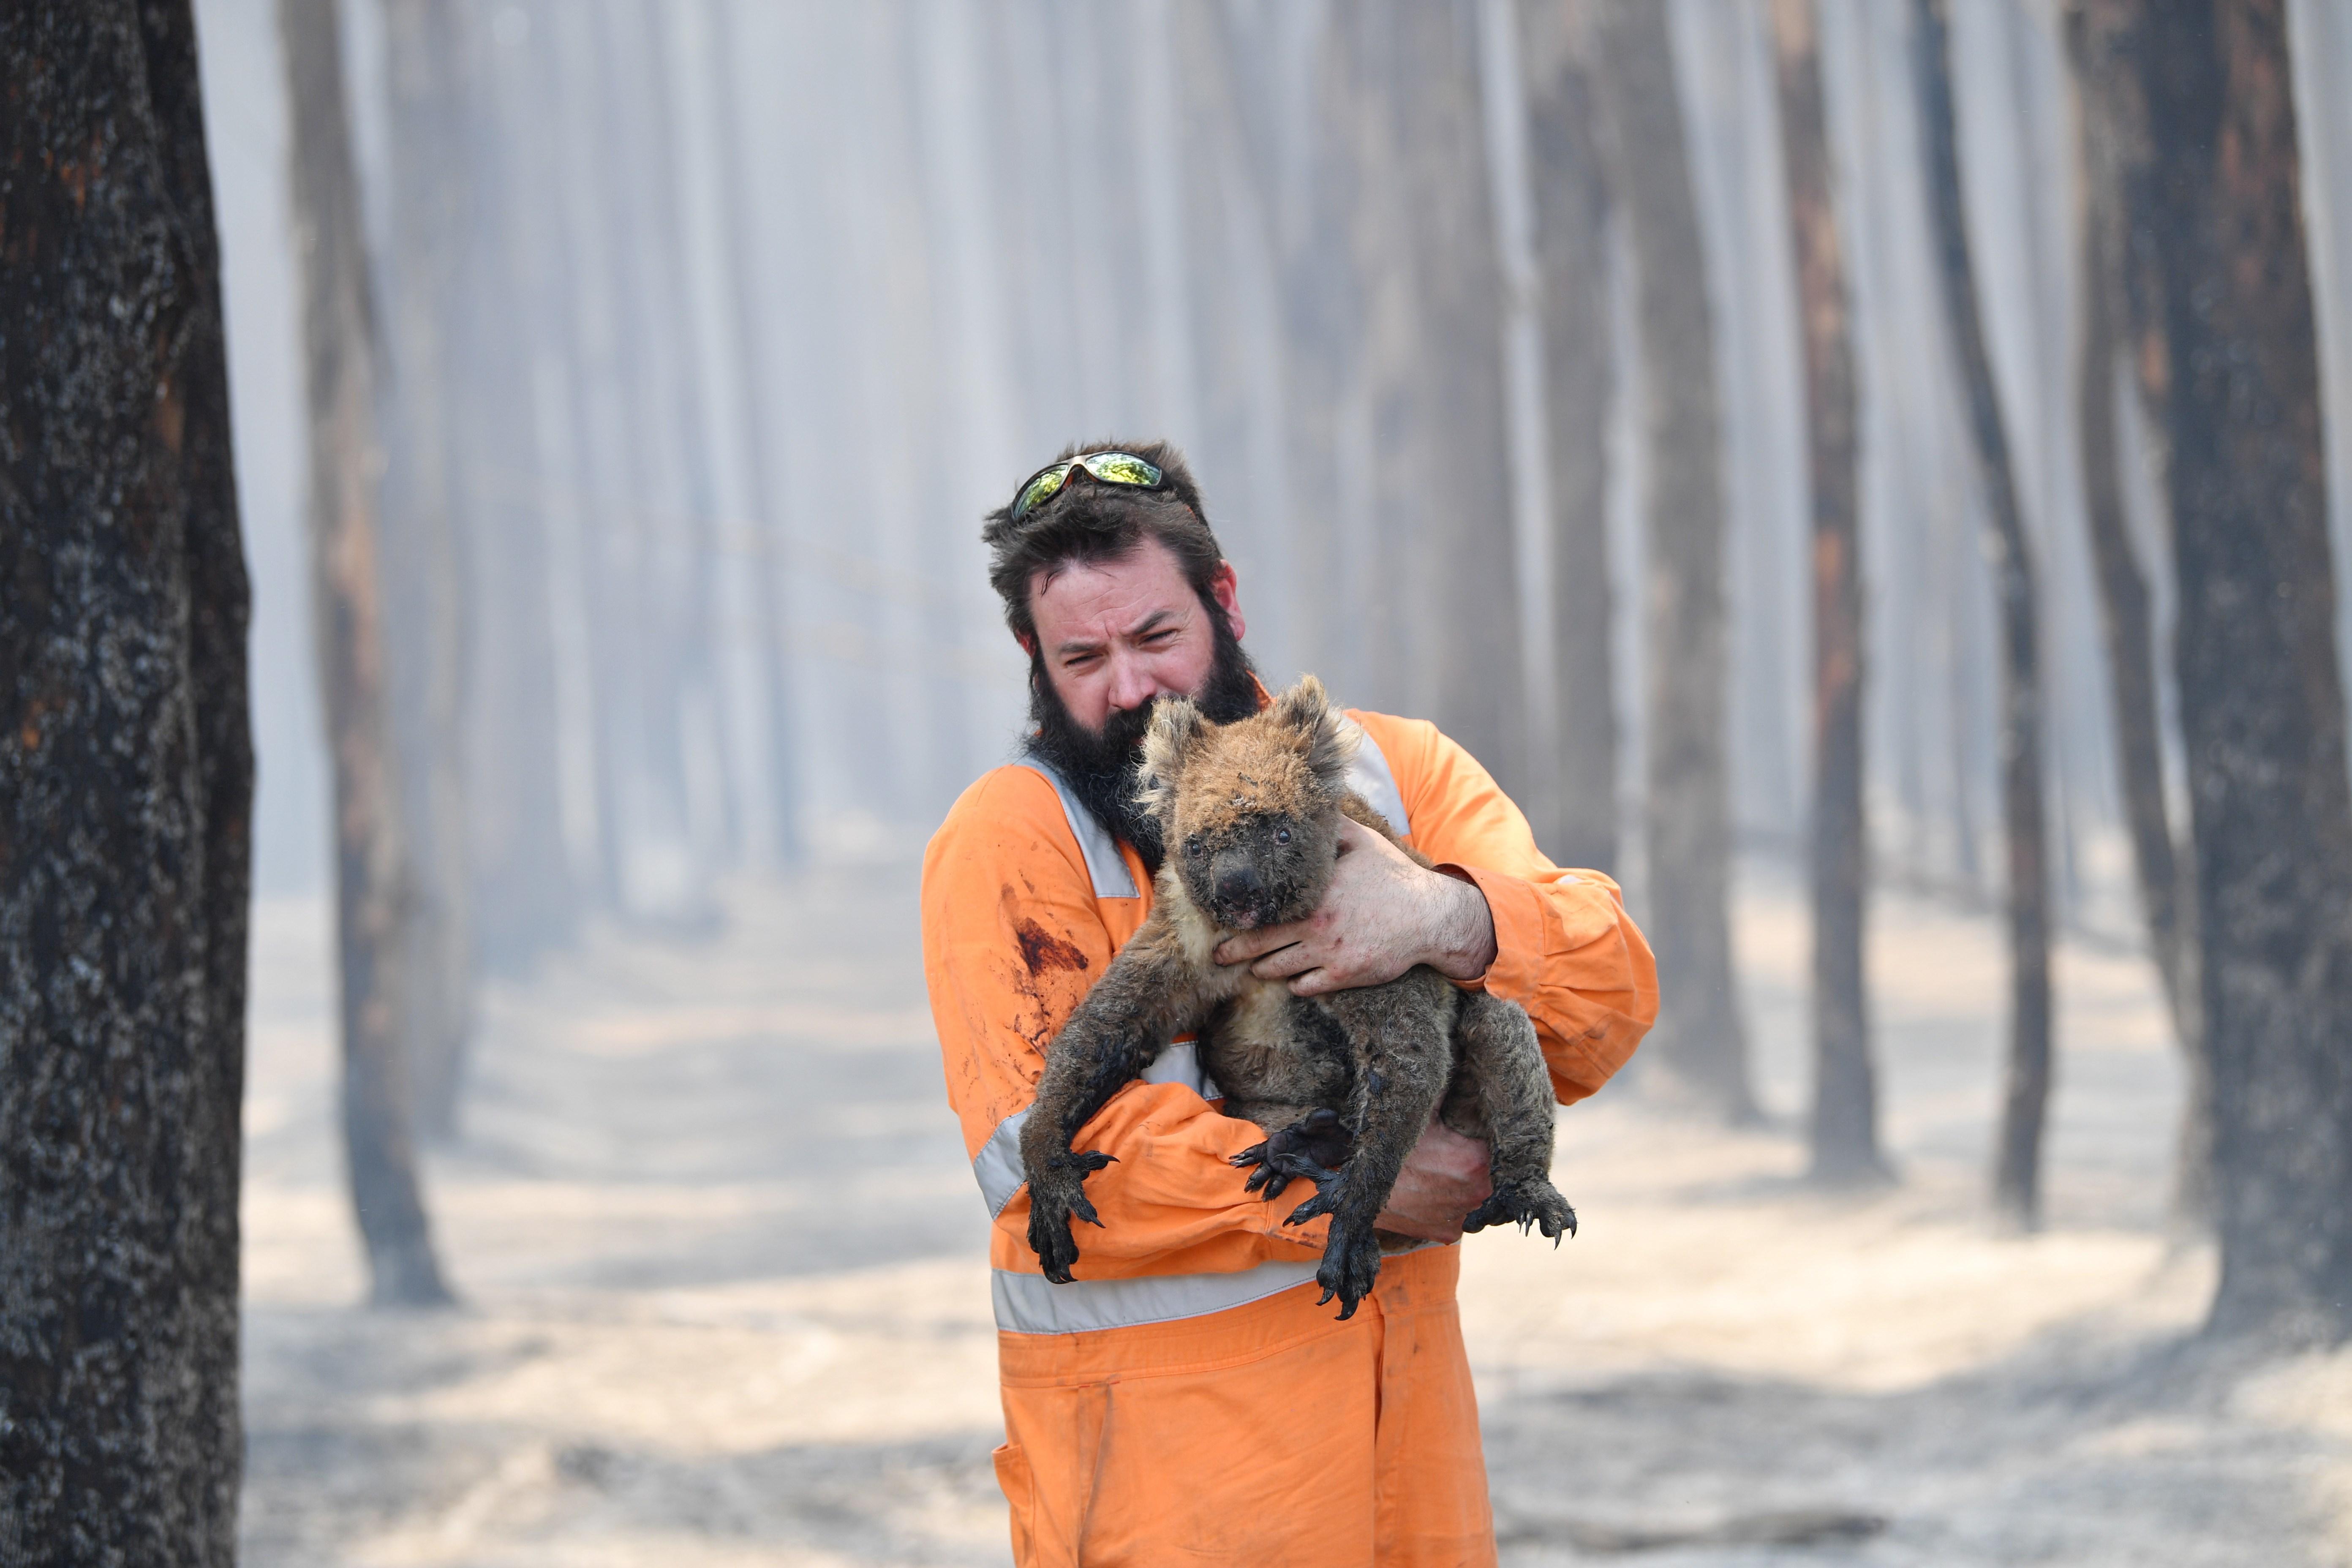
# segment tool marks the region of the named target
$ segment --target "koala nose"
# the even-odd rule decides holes
[[[1219,900],[1230,905],[1244,904],[1253,900],[1262,889],[1263,884],[1255,868],[1245,863],[1219,868],[1215,889]]]

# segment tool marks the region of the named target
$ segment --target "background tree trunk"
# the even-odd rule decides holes
[[[1528,126],[1529,168],[1540,290],[1551,531],[1551,595],[1559,705],[1555,754],[1557,820],[1538,826],[1538,838],[1559,864],[1618,873],[1618,731],[1607,516],[1607,430],[1614,382],[1609,310],[1608,193],[1593,99],[1591,19],[1581,0],[1520,0],[1517,6]]]
[[[1663,1005],[1648,1053],[1667,1091],[1733,1123],[1756,1116],[1731,954],[1728,912],[1730,858],[1727,712],[1727,669],[1718,398],[1712,313],[1665,6],[1650,0],[1597,0],[1601,116],[1618,203],[1630,226],[1646,399],[1641,420],[1648,461],[1646,627],[1649,671],[1645,826],[1649,909],[1643,923],[1656,953]]]
[[[2155,315],[2152,300],[2125,264],[2129,240],[2123,222],[2126,187],[2147,179],[2150,151],[2144,100],[2117,46],[2128,37],[2133,6],[2112,0],[2071,0],[2064,25],[2076,92],[2083,288],[2075,389],[2084,482],[2084,503],[2108,668],[2119,790],[2133,852],[2136,882],[2150,942],[2187,1068],[2172,1205],[2177,1223],[2201,1229],[2211,1221],[2211,1078],[2202,1044],[2194,930],[2194,887],[2187,879],[2192,857],[2177,852],[2164,769],[2150,585],[2129,530],[2116,425],[2118,357]]]
[[[437,1139],[454,1133],[466,1048],[473,1020],[473,952],[462,717],[469,639],[461,565],[457,452],[464,384],[454,372],[464,349],[459,311],[470,163],[459,21],[449,0],[383,0],[391,113],[391,241],[384,447],[390,458],[383,497],[383,556],[391,702],[407,858],[416,885],[404,910],[407,980],[403,1026],[421,1131]]]
[[[0,497],[0,1562],[231,1564],[242,1450],[237,1403],[238,1195],[252,764],[247,703],[247,587],[231,464],[218,258],[192,18],[186,4],[12,6],[0,18],[0,59],[9,85],[0,145],[0,422],[10,446]]]
[[[1504,403],[1502,279],[1489,204],[1474,8],[1459,0],[1381,0],[1338,12],[1339,45],[1353,71],[1349,95],[1358,168],[1381,172],[1357,188],[1354,267],[1368,289],[1363,373],[1370,416],[1374,559],[1396,565],[1374,574],[1368,642],[1376,700],[1427,716],[1473,753],[1509,792],[1524,790],[1526,711]]]
[[[1877,1137],[1877,1098],[1869,1033],[1864,953],[1869,851],[1863,783],[1863,619],[1858,529],[1856,393],[1844,266],[1836,217],[1813,0],[1775,0],[1772,16],[1783,155],[1787,172],[1806,379],[1809,489],[1811,510],[1814,711],[1813,805],[1811,837],[1815,1061],[1811,1166],[1815,1180],[1877,1179],[1887,1173]]]
[[[2003,419],[1983,338],[1958,165],[1945,0],[1915,0],[1916,47],[1930,205],[1947,322],[1962,376],[1974,455],[1990,522],[1988,553],[1993,563],[2000,624],[2002,681],[1999,744],[2007,844],[2007,903],[2012,970],[2011,1025],[2001,1124],[1995,1160],[1994,1202],[2003,1215],[2028,1228],[2039,1222],[2041,1151],[2052,1077],[2048,880],[2042,759],[2042,711],[2035,575],[2017,497]]]
[[[2337,658],[2316,357],[2284,0],[2181,3],[2147,8],[2132,53],[2152,135],[2153,176],[2127,219],[2152,240],[2168,352],[2168,477],[2179,602],[2176,652],[2196,852],[2203,1019],[2213,1075],[2214,1152],[2221,1278],[2210,1321],[2214,1331],[2333,1343],[2352,1332],[2352,1081],[2344,1061],[2352,1029],[2352,782],[2347,778],[2345,697]]]
[[[349,138],[335,0],[280,0],[278,15],[289,74],[294,221],[299,240],[311,473],[310,507],[321,691],[335,784],[337,931],[343,1047],[342,1121],[354,1208],[367,1253],[375,1303],[426,1306],[446,1302],[420,1192],[411,1129],[414,1100],[404,1042],[404,907],[414,884],[403,853],[397,774],[391,742],[376,534],[376,395],[373,339],[357,187]]]

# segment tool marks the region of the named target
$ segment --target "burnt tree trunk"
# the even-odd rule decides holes
[[[1351,112],[1354,168],[1366,174],[1355,193],[1354,267],[1368,294],[1362,368],[1371,411],[1373,548],[1396,567],[1374,576],[1370,661],[1382,699],[1431,717],[1514,794],[1524,790],[1526,710],[1516,571],[1504,404],[1502,274],[1489,205],[1474,7],[1458,0],[1380,0],[1336,12],[1337,47],[1352,71],[1344,100]]]
[[[1614,383],[1609,313],[1608,193],[1593,99],[1591,24],[1585,6],[1568,0],[1518,0],[1517,12],[1527,106],[1537,261],[1540,280],[1551,542],[1552,604],[1559,709],[1555,756],[1557,816],[1540,837],[1559,864],[1617,873],[1619,752],[1607,518],[1607,426]]]
[[[792,622],[785,580],[792,551],[777,508],[775,480],[768,449],[774,425],[756,280],[764,268],[742,200],[726,201],[722,211],[729,309],[737,341],[731,364],[739,388],[746,485],[753,510],[749,524],[756,535],[751,600],[760,621],[765,776],[773,844],[781,864],[791,868],[804,859]],[[720,156],[722,189],[740,195],[747,190],[743,153],[745,133],[736,103],[731,23],[728,5],[722,0],[706,6],[711,54],[705,63],[715,100],[711,113]]]
[[[2119,790],[2133,852],[2136,882],[2149,939],[2188,1072],[2178,1141],[2172,1205],[2177,1223],[2199,1229],[2211,1220],[2210,1076],[2202,1045],[2194,931],[2194,889],[2186,878],[2193,858],[2177,850],[2164,770],[2150,585],[2128,527],[2116,424],[2119,360],[2157,324],[2145,269],[2127,268],[2126,191],[2148,178],[2149,145],[2144,100],[2116,47],[2129,35],[2128,2],[2072,0],[2066,16],[2067,43],[2076,94],[2080,243],[2084,286],[2074,374],[2085,508],[2107,661]]]
[[[292,202],[302,281],[310,468],[310,519],[321,691],[333,776],[338,957],[343,1057],[342,1118],[352,1201],[370,1264],[372,1300],[382,1305],[436,1305],[449,1300],[436,1260],[415,1165],[410,1068],[404,1047],[404,907],[413,885],[403,854],[397,771],[392,753],[376,533],[376,396],[373,336],[356,182],[346,120],[335,0],[280,0],[278,16],[287,64],[292,126]]]
[[[1646,397],[1641,425],[1648,451],[1646,625],[1649,721],[1645,763],[1649,930],[1656,952],[1662,1004],[1649,1054],[1667,1092],[1731,1123],[1756,1117],[1733,967],[1728,913],[1730,852],[1727,708],[1728,682],[1719,417],[1711,306],[1665,7],[1651,0],[1597,0],[1600,105],[1618,206],[1630,228]]]
[[[458,19],[450,0],[383,0],[391,114],[391,240],[387,319],[386,470],[381,530],[393,722],[404,829],[415,890],[404,908],[407,1005],[402,1019],[420,1131],[436,1139],[454,1135],[467,1045],[472,1029],[473,956],[462,713],[468,637],[460,562],[457,460],[460,382],[454,370],[464,350],[459,314],[467,195],[474,150],[467,135]]]
[[[0,502],[0,1560],[12,1564],[232,1564],[242,1448],[237,1401],[238,1196],[252,763],[247,704],[247,588],[234,489],[217,249],[191,11],[185,4],[10,6],[0,21],[8,95],[0,113],[0,426],[8,445]]]
[[[2052,1076],[2049,902],[2042,761],[2042,711],[2035,575],[2015,489],[2001,410],[1985,346],[1960,187],[1949,71],[1946,0],[1915,0],[1916,46],[1928,193],[1947,325],[1962,375],[1973,455],[1989,518],[1987,550],[1995,574],[2002,665],[1999,737],[2006,842],[2007,908],[2012,976],[2010,1045],[1994,1176],[1994,1205],[2006,1218],[2027,1228],[2039,1224],[2041,1153]]]
[[[2210,1325],[2217,1331],[2331,1343],[2352,1334],[2352,1080],[2345,1058],[2352,1029],[2352,782],[2347,778],[2345,697],[2337,658],[2313,303],[2299,196],[2299,157],[2284,0],[2183,1],[2143,12],[2132,54],[2152,133],[2152,177],[2128,219],[2153,248],[2168,362],[2166,426],[2174,554],[2180,595],[2175,650],[2195,843],[2203,1021],[2213,1077],[2214,1164],[2221,1276]]]
[[[1773,19],[1780,119],[1788,182],[1805,371],[1813,591],[1813,802],[1811,828],[1815,1067],[1810,1169],[1814,1179],[1836,1182],[1878,1179],[1887,1173],[1877,1135],[1877,1097],[1869,1032],[1864,953],[1869,852],[1864,794],[1863,708],[1864,647],[1858,523],[1856,390],[1843,252],[1838,236],[1813,0],[1774,0]]]

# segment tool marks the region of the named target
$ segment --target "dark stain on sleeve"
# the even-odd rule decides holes
[[[1024,964],[1032,975],[1040,975],[1049,970],[1084,971],[1090,967],[1086,954],[1071,942],[1050,933],[1034,920],[1024,918],[1016,923],[1015,933]]]

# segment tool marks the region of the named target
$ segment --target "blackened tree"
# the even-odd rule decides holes
[[[9,88],[0,112],[0,1562],[230,1564],[241,1457],[236,1391],[239,1135],[252,771],[246,682],[247,592],[233,482],[217,249],[191,13],[185,3],[92,0],[0,12],[0,59]]]
[[[2168,494],[2179,602],[2175,652],[2195,847],[2201,1004],[2213,1082],[2214,1163],[2221,1275],[2210,1324],[2218,1331],[2330,1343],[2352,1330],[2352,782],[2347,774],[2345,695],[2337,656],[2313,303],[2299,194],[2300,167],[2284,0],[2169,0],[2140,8],[2126,50],[2146,98],[2152,173],[2127,218],[2153,253],[2168,370],[2164,401]]]

